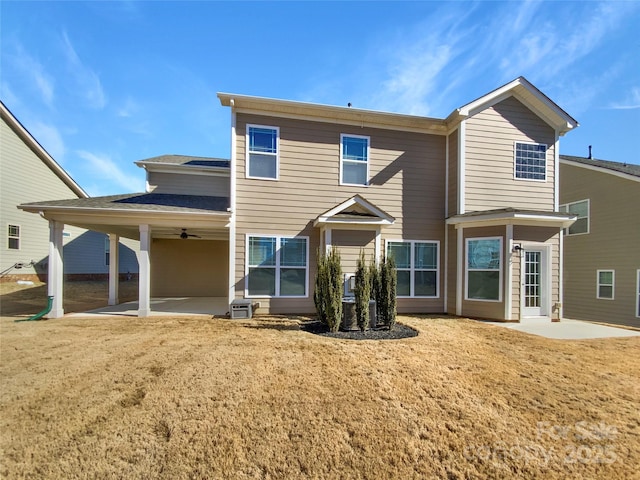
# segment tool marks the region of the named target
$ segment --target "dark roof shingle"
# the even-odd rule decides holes
[[[567,155],[560,155],[560,159],[563,160],[570,161],[587,165],[606,169],[634,176],[640,177],[640,165],[603,160]]]

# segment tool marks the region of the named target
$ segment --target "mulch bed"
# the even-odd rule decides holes
[[[396,323],[390,331],[387,327],[378,327],[374,329],[370,329],[363,332],[359,330],[351,331],[346,331],[330,332],[327,326],[318,321],[311,321],[301,324],[301,329],[310,333],[327,337],[343,339],[358,340],[387,340],[400,339],[414,337],[418,335],[418,331],[401,323]]]

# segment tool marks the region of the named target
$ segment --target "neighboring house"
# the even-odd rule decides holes
[[[218,99],[231,110],[231,161],[190,157],[168,156],[136,162],[148,172],[146,193],[98,198],[29,203],[21,206],[26,212],[41,212],[50,222],[52,251],[60,247],[62,224],[73,224],[140,240],[139,316],[149,316],[152,296],[184,295],[223,296],[225,300],[248,299],[263,313],[314,313],[313,288],[317,254],[335,245],[341,251],[343,272],[352,274],[361,248],[374,259],[393,254],[398,268],[398,311],[451,314],[513,321],[528,317],[561,317],[562,279],[562,229],[571,226],[576,216],[559,211],[559,138],[579,124],[523,77],[519,78],[452,112],[446,119],[440,119],[221,93]],[[53,316],[62,315],[61,300],[54,300]]]
[[[565,231],[564,249],[564,313],[566,317],[640,327],[640,166],[580,157],[560,155],[560,192],[561,210],[577,215],[577,221]]]
[[[49,245],[49,225],[47,220],[18,209],[17,206],[28,201],[40,201],[63,198],[76,198],[86,200],[89,196],[45,150],[15,117],[4,104],[0,102],[1,123],[0,128],[0,227],[2,234],[0,245],[0,281],[34,280],[47,281]],[[64,228],[63,237],[64,273],[67,279],[78,279],[107,277],[110,247],[106,235],[70,225]],[[134,250],[135,246],[132,241],[128,246],[121,245],[120,270],[124,273],[137,273],[137,260]]]

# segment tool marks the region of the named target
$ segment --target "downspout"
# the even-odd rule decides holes
[[[229,246],[228,297],[229,305],[235,298],[235,281],[236,259],[236,174],[237,170],[236,151],[236,112],[233,98],[230,99],[231,115],[231,138],[230,161],[230,200],[229,241]]]

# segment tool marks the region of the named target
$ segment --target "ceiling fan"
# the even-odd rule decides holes
[[[200,236],[193,234],[188,234],[186,228],[182,228],[182,232],[179,234],[175,234],[178,235],[179,235],[181,239],[186,239],[190,237],[197,238],[201,238]]]

